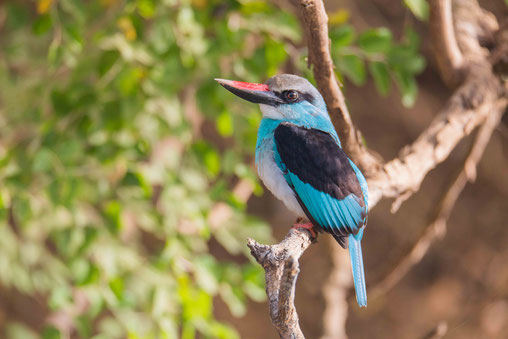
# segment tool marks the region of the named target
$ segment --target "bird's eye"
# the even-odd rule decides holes
[[[298,98],[298,92],[290,90],[291,91],[285,91],[284,95],[287,100],[291,102],[295,102]]]

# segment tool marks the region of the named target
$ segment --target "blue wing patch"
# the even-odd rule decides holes
[[[366,214],[365,207],[360,205],[359,200],[353,193],[342,200],[336,199],[327,194],[316,189],[309,184],[303,182],[294,174],[287,170],[285,177],[288,183],[294,190],[310,215],[308,216],[312,219],[324,230],[338,236],[345,236],[352,233],[355,235],[364,224]]]

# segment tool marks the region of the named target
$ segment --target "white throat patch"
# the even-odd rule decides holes
[[[284,116],[274,107],[269,105],[263,104],[259,104],[260,109],[263,115],[263,117],[275,120],[280,120],[284,119]]]

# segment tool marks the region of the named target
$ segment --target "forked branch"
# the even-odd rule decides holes
[[[370,292],[371,299],[374,299],[383,295],[400,281],[414,265],[418,263],[428,251],[434,240],[445,235],[447,221],[458,198],[468,181],[471,182],[475,180],[476,176],[476,169],[479,162],[490,139],[492,134],[499,123],[506,109],[506,102],[500,104],[500,106],[490,114],[485,122],[480,128],[477,134],[469,152],[460,168],[459,172],[443,194],[442,198],[435,211],[435,216],[431,222],[425,227],[417,241],[413,244],[408,252],[403,254],[398,262]]]

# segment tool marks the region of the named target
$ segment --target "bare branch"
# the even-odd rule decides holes
[[[458,46],[455,36],[452,14],[452,9],[451,0],[429,0],[430,10],[430,16],[429,25],[437,61],[443,80],[448,86],[453,87],[461,81],[463,76],[463,56]]]
[[[294,303],[296,281],[299,273],[299,258],[312,242],[312,238],[309,231],[305,230],[290,229],[286,237],[281,243],[269,246],[260,244],[252,239],[248,239],[248,245],[254,258],[261,264],[265,271],[266,292],[268,297],[270,316],[273,324],[276,328],[281,338],[296,339],[305,338],[299,326],[299,322],[298,317]]]
[[[460,171],[445,192],[437,208],[435,217],[432,222],[427,225],[416,242],[411,248],[380,282],[370,292],[371,298],[376,298],[384,294],[401,280],[413,266],[419,262],[427,252],[433,241],[443,236],[446,231],[446,223],[459,196],[468,181],[474,181],[476,174],[476,168],[493,133],[496,127],[499,123],[506,108],[506,102],[493,110],[478,132],[472,145],[469,153],[464,161]]]
[[[323,2],[320,0],[292,0],[300,10],[300,16],[303,21],[302,24],[307,40],[309,55],[308,63],[313,65],[313,74],[319,89],[327,105],[330,117],[348,155],[367,173],[375,170],[380,167],[379,159],[368,151],[362,143],[362,137],[359,131],[355,129],[334,71],[334,67],[330,52],[330,40],[328,34],[328,19]]]
[[[463,57],[463,63],[462,70],[464,74],[463,83],[452,96],[443,110],[413,144],[406,146],[401,152],[399,157],[385,164],[381,170],[368,177],[369,191],[369,207],[371,208],[383,197],[396,198],[392,208],[392,213],[396,211],[400,205],[418,190],[427,173],[447,158],[458,142],[468,135],[471,131],[485,120],[488,114],[495,110],[504,110],[507,104],[506,97],[506,86],[498,74],[493,72],[492,64],[499,65],[500,70],[504,68],[502,60],[508,60],[508,49],[502,46],[508,39],[501,32],[493,33],[498,27],[496,19],[492,14],[482,9],[475,0],[454,0],[453,5],[454,13],[455,35]],[[490,40],[497,45],[492,54],[496,57],[488,58],[488,50],[481,45],[486,40]]]
[[[493,42],[495,33],[500,28],[494,15],[480,7],[477,0],[453,0],[453,11],[455,32],[458,45],[464,56],[467,66],[471,66],[477,63],[481,63],[485,61],[489,53],[488,49],[484,47]]]
[[[406,200],[415,192],[419,190],[421,184],[427,173],[447,158],[458,142],[471,133],[474,128],[483,122],[490,113],[495,110],[503,110],[507,103],[502,85],[492,72],[490,67],[486,65],[482,68],[478,67],[470,74],[465,82],[453,95],[444,109],[414,143],[405,147],[397,158],[386,163],[380,171],[371,175],[367,178],[369,189],[369,208],[374,207],[382,197],[399,198],[395,204],[400,206],[402,199]]]

